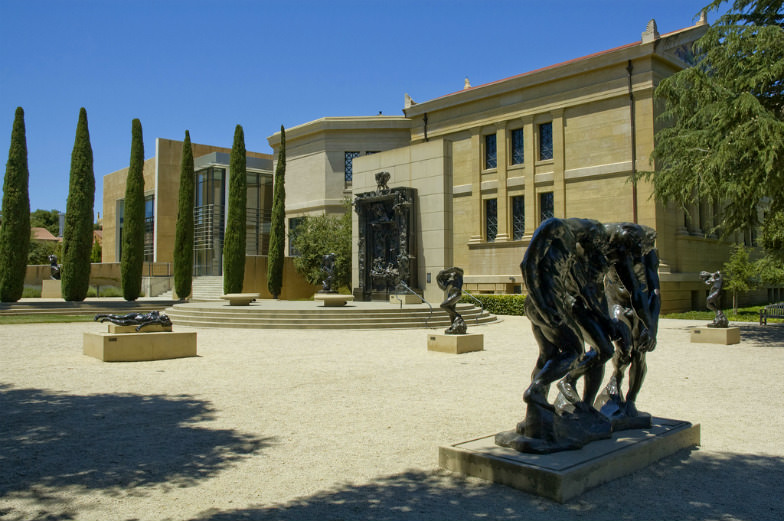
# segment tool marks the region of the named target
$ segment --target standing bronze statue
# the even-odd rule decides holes
[[[50,279],[55,280],[61,280],[61,267],[58,263],[57,255],[52,254],[47,257],[50,262]]]
[[[629,294],[626,301],[638,318],[637,343],[648,348],[655,344],[658,304],[658,282],[643,283],[639,276],[646,264],[655,265],[655,256],[651,257],[653,229],[630,223],[604,224],[590,219],[550,219],[545,221],[534,234],[520,266],[527,290],[526,311],[540,350],[531,383],[524,393],[526,416],[515,431],[498,434],[496,443],[527,452],[549,452],[578,448],[593,440],[610,437],[612,422],[593,407],[604,373],[604,365],[615,353],[614,342],[618,342],[630,353],[633,342],[632,328],[625,322],[610,314],[604,279],[609,275]],[[549,386],[556,381],[560,394],[555,405],[548,401]],[[576,382],[584,376],[584,388],[582,397],[577,393]]]
[[[729,322],[720,307],[723,285],[723,276],[719,270],[714,273],[703,271],[699,274],[704,283],[711,286],[706,301],[706,307],[715,313],[713,322],[707,325],[707,327],[716,328],[725,328],[729,327]]]
[[[445,299],[439,306],[449,314],[451,326],[445,331],[445,334],[465,334],[467,331],[467,326],[463,318],[456,310],[456,306],[462,296],[463,274],[463,270],[458,267],[451,267],[440,271],[436,278],[438,287],[446,292]]]

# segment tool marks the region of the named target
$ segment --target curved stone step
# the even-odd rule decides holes
[[[398,307],[384,303],[356,303],[346,307],[323,307],[312,301],[284,301],[262,300],[253,303],[249,306],[228,306],[225,302],[215,303],[196,302],[175,305],[165,311],[175,325],[199,327],[262,328],[275,329],[375,329],[386,328],[407,329],[448,327],[450,323],[447,313],[437,307],[432,311],[425,305]],[[469,327],[500,321],[497,317],[469,304],[459,304],[457,309]]]

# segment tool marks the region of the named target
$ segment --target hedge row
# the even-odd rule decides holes
[[[487,312],[497,315],[513,315],[524,316],[525,295],[472,295],[472,296],[481,302]],[[464,294],[459,302],[477,304],[474,300]]]

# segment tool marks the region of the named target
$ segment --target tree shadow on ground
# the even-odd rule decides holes
[[[625,520],[661,519],[704,520],[711,519],[776,520],[784,518],[784,508],[780,501],[780,488],[784,478],[784,458],[750,455],[682,451],[633,474],[598,487],[563,505],[502,486],[475,480],[466,480],[443,471],[431,472],[412,471],[380,478],[372,483],[358,486],[347,485],[285,504],[226,511],[208,510],[190,521],[271,520],[295,521],[316,519],[386,521],[453,519],[540,520],[563,519],[604,519]]]
[[[262,439],[232,430],[207,428],[201,423],[213,419],[213,410],[209,403],[186,396],[118,394],[75,395],[39,389],[15,388],[0,383],[0,498],[16,492],[31,492],[35,488],[76,486],[118,494],[127,489],[162,483],[172,487],[189,486],[216,474],[238,460],[257,452],[273,441],[269,438]]]
[[[748,323],[737,323],[730,326],[739,326],[741,330],[741,339],[742,343],[749,343],[760,346],[769,347],[777,347],[784,348],[784,324],[773,324],[763,325]]]

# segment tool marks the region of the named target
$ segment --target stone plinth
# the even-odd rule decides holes
[[[470,333],[466,334],[451,335],[443,334],[432,334],[428,334],[427,342],[428,350],[433,351],[455,354],[459,354],[483,350],[483,334],[474,334]]]
[[[42,280],[42,285],[41,298],[62,298],[61,284],[61,280],[46,279]]]
[[[728,345],[736,344],[740,343],[740,327],[719,328],[697,327],[692,330],[690,340],[693,343],[710,343]]]
[[[107,362],[149,361],[197,356],[196,332],[185,332],[111,333],[99,333],[85,332],[83,340],[83,354]]]
[[[400,305],[402,300],[402,304],[410,305],[411,304],[420,304],[423,302],[422,299],[415,295],[409,294],[399,294],[398,296],[390,295],[389,300],[390,303]]]
[[[116,334],[125,333],[141,333],[164,332],[172,332],[172,325],[164,326],[160,324],[154,324],[146,326],[139,331],[136,331],[137,325],[131,325],[125,326],[109,323],[108,326],[108,332]]]
[[[253,301],[259,298],[260,295],[257,293],[231,293],[229,294],[224,294],[219,298],[229,301],[229,305],[234,306],[247,306]]]
[[[347,302],[353,301],[354,299],[353,295],[349,295],[333,293],[316,293],[314,296],[314,301],[321,301],[324,307],[338,307],[345,306]]]
[[[639,470],[682,449],[700,445],[700,426],[683,421],[653,418],[651,428],[622,431],[613,434],[611,439],[595,441],[578,450],[566,451],[550,454],[529,454],[498,446],[494,442],[494,435],[439,448],[439,466],[463,475],[477,477],[561,502],[565,502],[596,486]]]

